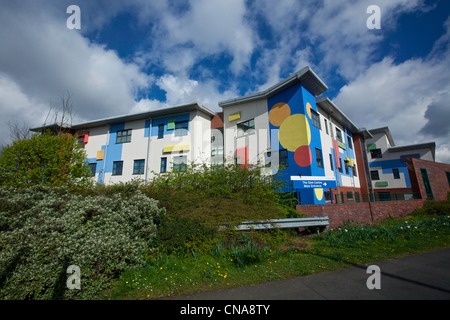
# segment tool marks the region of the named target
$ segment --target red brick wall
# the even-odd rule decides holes
[[[353,141],[355,154],[357,165],[358,176],[360,183],[361,193],[369,193],[369,191],[366,171],[365,169],[363,152],[366,150],[362,150],[362,146],[361,141],[364,139],[361,134],[353,134]]]
[[[330,225],[331,228],[335,228],[345,223],[350,222],[358,224],[366,224],[382,220],[391,217],[398,217],[405,216],[413,212],[417,208],[422,207],[424,200],[409,200],[407,201],[388,201],[365,203],[355,203],[328,205],[297,205],[297,211],[298,211],[312,217],[317,216],[328,216]]]
[[[423,180],[420,170],[422,168],[426,169],[430,183],[434,199],[435,200],[447,200],[447,194],[450,190],[449,183],[447,179],[446,172],[450,172],[450,165],[442,163],[435,162],[417,159],[407,159],[408,169],[411,179],[411,183],[413,191],[417,193],[422,199],[426,199],[427,197]]]
[[[223,112],[219,113],[216,113],[212,119],[211,122],[211,129],[222,128],[224,127],[224,116]]]

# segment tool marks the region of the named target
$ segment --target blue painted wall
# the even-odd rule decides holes
[[[299,83],[297,83],[268,99],[268,112],[276,104],[281,102],[289,105],[291,111],[291,115],[297,114],[301,114],[305,115],[309,125],[311,140],[309,146],[312,158],[311,165],[306,167],[302,167],[297,164],[294,159],[294,152],[288,151],[288,168],[282,170],[277,173],[275,177],[289,183],[291,182],[290,177],[299,175],[306,176],[325,176],[324,168],[317,166],[316,157],[316,149],[322,150],[322,159],[329,155],[323,152],[320,137],[320,129],[312,125],[312,120],[308,117],[306,106],[308,102],[311,105],[312,109],[317,112],[315,100],[315,96],[311,93]],[[302,204],[314,204],[325,203],[324,197],[319,201],[315,195],[314,190],[302,189],[298,189],[301,199]],[[271,136],[271,151],[284,149],[277,137]],[[273,129],[279,129],[280,127],[275,126],[269,121],[270,134],[273,135]]]

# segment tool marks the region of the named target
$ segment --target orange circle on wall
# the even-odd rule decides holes
[[[311,116],[311,111],[312,107],[310,103],[308,103],[310,102],[306,103],[306,110],[309,117],[311,120],[312,114]]]
[[[289,116],[291,115],[291,110],[288,104],[284,103],[276,103],[271,109],[269,113],[269,120],[272,125],[276,126],[280,126],[285,119]]]

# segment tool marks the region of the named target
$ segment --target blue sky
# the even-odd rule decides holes
[[[437,161],[450,163],[450,103],[450,47],[450,2],[443,0],[356,0],[348,1],[326,0],[184,0],[173,1],[149,0],[108,1],[104,0],[0,0],[0,115],[1,127],[0,144],[8,143],[8,122],[24,122],[33,127],[43,124],[50,107],[57,108],[63,95],[71,91],[74,108],[74,123],[99,118],[143,111],[173,105],[197,101],[216,111],[220,111],[217,102],[263,90],[308,65],[330,88],[324,93],[360,127],[371,128],[389,126],[397,145],[435,141],[437,145]],[[81,30],[69,30],[66,26],[68,5],[79,5],[81,12]],[[366,22],[370,15],[366,11],[371,4],[381,8],[381,29],[367,29]]]

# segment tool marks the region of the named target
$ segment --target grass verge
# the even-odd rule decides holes
[[[430,216],[420,214],[401,219],[389,219],[380,224],[372,226],[345,225],[339,228],[327,231],[319,235],[298,237],[289,231],[255,232],[242,233],[238,235],[223,237],[205,251],[197,252],[193,251],[189,254],[159,254],[148,258],[146,266],[142,269],[124,272],[103,298],[108,299],[157,299],[163,297],[190,294],[203,291],[242,286],[328,271],[356,265],[450,246],[450,215],[434,215]]]

